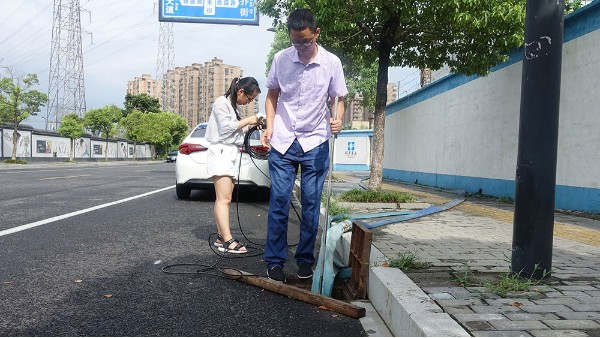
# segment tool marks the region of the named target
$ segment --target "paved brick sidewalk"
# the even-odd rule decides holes
[[[448,314],[474,336],[600,336],[600,222],[585,218],[561,214],[556,215],[552,270],[552,277],[543,284],[533,286],[529,292],[510,294],[504,297],[499,297],[483,287],[461,287],[456,281],[456,275],[464,276],[468,266],[475,276],[497,277],[509,271],[512,240],[512,206],[489,199],[467,197],[466,201],[453,209],[404,222],[384,226],[374,229],[374,245],[389,259],[396,259],[400,253],[417,253],[417,260],[431,263],[433,267],[407,275]],[[385,181],[383,189],[407,191],[415,195],[421,201],[438,205],[458,197],[454,193]],[[356,184],[360,179],[350,174],[336,172],[334,176]]]

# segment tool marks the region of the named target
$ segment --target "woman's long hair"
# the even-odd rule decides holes
[[[245,77],[241,78],[235,77],[232,81],[229,88],[225,94],[225,97],[229,98],[229,99],[236,113],[237,121],[242,120],[237,111],[237,98],[238,90],[242,89],[246,95],[251,94],[255,92],[259,93],[261,92],[258,83],[255,78],[251,77]]]

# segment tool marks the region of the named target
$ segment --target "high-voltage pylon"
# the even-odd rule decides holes
[[[173,22],[160,22],[158,45],[157,65],[156,76],[157,80],[161,83],[161,98],[160,102],[162,111],[174,112],[174,78],[167,75],[167,70],[174,70],[175,66],[174,57],[174,45]]]
[[[54,9],[49,76],[48,102],[46,120],[46,129],[57,130],[65,114],[75,113],[82,117],[86,109],[85,98],[84,76],[80,12],[80,0],[54,0]]]

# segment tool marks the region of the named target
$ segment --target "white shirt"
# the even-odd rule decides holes
[[[244,132],[243,128],[238,129],[238,120],[234,109],[229,99],[224,96],[219,96],[213,104],[207,127],[205,138],[208,142],[213,143],[235,144],[239,146],[243,145],[244,137]],[[240,107],[238,105],[238,114],[242,114],[239,111]]]

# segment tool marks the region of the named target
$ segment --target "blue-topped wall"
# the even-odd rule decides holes
[[[488,76],[448,75],[405,97],[388,105],[386,113],[383,177],[387,179],[421,184],[448,189],[464,190],[471,193],[481,192],[485,195],[514,198],[517,154],[523,49],[519,48],[510,53],[508,61],[493,68]],[[596,1],[565,17],[562,65],[556,199],[556,208],[600,213],[600,126],[600,59],[600,0]]]

